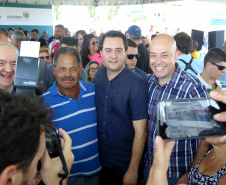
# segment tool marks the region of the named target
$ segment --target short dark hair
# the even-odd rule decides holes
[[[192,40],[190,36],[187,33],[183,32],[179,32],[181,33],[177,33],[173,38],[175,39],[178,50],[183,53],[188,54],[192,51]]]
[[[16,29],[12,28],[8,28],[8,32],[10,32],[12,29],[14,31]]]
[[[138,47],[136,43],[132,40],[131,39],[127,39],[128,45],[128,47],[132,47],[137,48]]]
[[[76,56],[78,64],[79,69],[81,66],[81,58],[79,53],[78,50],[72,47],[62,47],[58,49],[54,56],[54,67],[56,67],[58,62],[59,56],[65,54],[70,55],[74,56],[72,55]]]
[[[36,29],[34,29],[30,32],[34,32],[38,33],[40,32]]]
[[[108,32],[103,35],[100,40],[100,44],[99,47],[101,51],[103,48],[103,44],[106,37],[117,38],[122,38],[124,45],[125,51],[127,51],[128,47],[128,45],[126,37],[122,32],[118,31],[116,31],[112,30]]]
[[[59,24],[55,26],[55,28],[58,27],[62,29],[63,30],[65,30],[64,26],[61,24]]]
[[[78,47],[78,39],[77,38],[69,37],[63,37],[60,42],[60,46],[61,48],[62,44],[64,44],[68,46],[76,46],[77,49]]]
[[[219,63],[223,61],[226,62],[226,54],[222,49],[218,48],[212,48],[212,50],[211,48],[205,56],[204,59],[204,69],[206,66],[207,62],[210,62]]]
[[[7,92],[0,90],[0,137],[1,141],[0,150],[0,174],[8,166],[13,164],[22,170],[26,171],[31,163],[39,148],[40,136],[44,129],[50,126],[51,121],[46,107],[44,107],[42,103],[38,97],[32,97],[19,94],[12,95]]]
[[[158,34],[153,34],[152,36],[151,34],[151,42],[157,35]]]
[[[79,34],[83,35],[84,36],[87,34],[85,30],[79,30],[76,32],[76,36],[77,38]]]

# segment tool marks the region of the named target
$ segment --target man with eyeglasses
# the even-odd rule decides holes
[[[127,36],[128,38],[133,40],[138,46],[138,52],[140,56],[137,61],[136,67],[137,67],[142,70],[148,74],[150,73],[149,59],[150,55],[147,49],[143,44],[141,38],[142,38],[141,34],[141,30],[139,26],[135,25],[133,25],[129,27],[127,31]]]
[[[204,70],[200,73],[197,76],[197,77],[206,88],[209,94],[210,92],[211,91],[226,91],[226,85],[224,82],[220,81],[219,80],[222,75],[226,72],[226,53],[224,53],[224,51],[218,48],[213,48],[209,50],[204,59]]]
[[[149,75],[140,69],[136,67],[137,61],[137,60],[139,57],[137,45],[133,40],[129,39],[127,39],[128,44],[127,57],[125,62],[130,69],[138,74],[143,78],[146,80],[146,79],[148,76]]]

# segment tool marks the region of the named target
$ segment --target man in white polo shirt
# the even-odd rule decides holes
[[[200,73],[197,76],[197,77],[206,88],[208,92],[208,93],[213,90],[216,91],[226,91],[226,85],[224,82],[220,81],[219,80],[222,75],[226,72],[225,70],[226,66],[226,53],[224,53],[224,51],[218,48],[213,48],[209,50],[204,59],[204,70]]]

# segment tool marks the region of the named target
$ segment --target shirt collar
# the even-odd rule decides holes
[[[50,89],[50,92],[52,96],[59,95],[60,96],[64,96],[61,94],[60,93],[57,88],[57,81],[54,81],[53,85]],[[83,83],[81,82],[83,81],[79,81],[80,87],[80,94],[83,95],[87,90]]]

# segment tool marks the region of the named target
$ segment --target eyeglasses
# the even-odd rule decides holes
[[[128,54],[130,55],[127,55],[127,58],[131,60],[132,59],[135,57],[137,60],[139,58],[140,54],[135,54],[137,55],[132,54]]]
[[[222,69],[223,71],[226,67],[215,64],[217,63],[211,62],[213,65],[217,66],[218,69],[222,71]]]
[[[43,59],[50,60],[52,58],[50,56],[46,56],[44,57],[40,57],[38,58]]]
[[[96,72],[101,68],[97,67],[95,68],[90,68],[89,71],[92,72],[96,71]]]
[[[99,41],[94,42],[96,41],[93,42],[90,44],[94,46],[95,44],[99,44]]]

